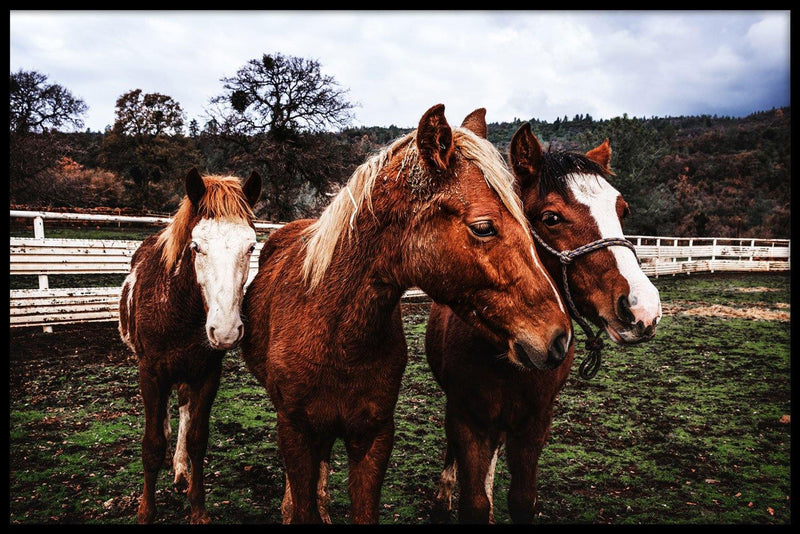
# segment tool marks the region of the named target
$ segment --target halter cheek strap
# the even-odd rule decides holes
[[[536,232],[531,225],[530,230],[533,236],[543,248],[558,258],[562,267],[563,286],[566,300],[573,318],[581,327],[587,336],[585,347],[588,352],[586,357],[579,366],[579,376],[586,380],[593,378],[596,374],[601,364],[601,352],[605,342],[601,337],[604,330],[600,329],[594,334],[589,324],[581,315],[577,309],[569,289],[567,267],[578,257],[600,249],[612,246],[625,246],[632,250],[636,257],[636,251],[634,245],[625,238],[604,238],[589,243],[572,250],[558,251],[548,245]]]

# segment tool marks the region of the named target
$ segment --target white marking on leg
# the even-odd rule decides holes
[[[487,498],[488,498],[490,507],[489,512],[489,519],[490,525],[494,523],[493,493],[493,488],[496,463],[498,458],[499,446],[494,451],[493,456],[488,469],[485,480],[485,490]]]
[[[167,408],[163,423],[163,427],[164,435],[168,444],[168,448],[171,440],[172,433],[172,429],[170,417],[169,412],[169,405]]]
[[[331,521],[328,508],[329,509],[330,497],[328,489],[328,477],[330,469],[328,461],[322,461],[320,465],[319,479],[317,492],[318,508],[321,519],[324,524],[331,524]]]
[[[132,320],[131,312],[131,308],[133,300],[134,288],[137,280],[136,267],[133,267],[123,282],[122,291],[124,293],[127,287],[127,296],[125,304],[128,318],[127,323],[124,327],[124,331],[121,323],[119,326],[119,330],[121,338],[126,345],[128,345],[135,353],[135,349],[131,340],[130,333],[130,324]]]
[[[280,507],[282,518],[282,524],[291,524],[291,519],[293,511],[293,503],[291,493],[291,489],[288,474],[286,474],[285,479],[285,490],[283,499]]]
[[[186,446],[186,437],[190,421],[189,402],[179,407],[179,423],[177,439],[173,460],[174,476],[174,484],[179,484],[182,478],[187,485],[189,481],[189,458]]]
[[[445,467],[440,476],[439,489],[436,498],[439,502],[447,500],[447,511],[452,511],[452,493],[457,480],[457,464],[454,459],[451,464]]]

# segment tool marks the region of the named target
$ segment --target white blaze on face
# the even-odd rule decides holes
[[[602,177],[597,175],[573,174],[568,181],[569,187],[577,201],[587,206],[598,227],[601,238],[624,238],[616,207],[620,193]],[[628,298],[635,321],[642,321],[646,327],[659,321],[662,313],[659,292],[640,268],[636,256],[629,248],[621,246],[607,247],[615,257],[620,274],[626,279],[630,287]]]
[[[243,328],[240,313],[245,283],[248,277],[251,249],[256,243],[256,233],[248,224],[238,221],[203,219],[192,230],[192,241],[196,243],[195,266],[197,281],[201,288],[207,308],[206,330],[212,347],[219,349],[227,349],[232,347],[241,339]]]

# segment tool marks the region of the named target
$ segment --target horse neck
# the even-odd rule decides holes
[[[354,221],[354,232],[350,235],[342,235],[320,288],[331,308],[337,310],[346,309],[351,310],[342,320],[344,329],[349,330],[352,336],[370,337],[371,333],[378,335],[398,304],[402,295],[412,284],[407,280],[404,255],[402,251],[404,229],[409,224],[407,210],[399,209],[392,203],[387,209],[387,203],[382,200],[374,199],[372,211],[365,208],[359,211]]]
[[[157,298],[153,299],[154,312],[159,316],[163,329],[179,328],[187,324],[205,324],[205,312],[200,288],[196,280],[195,271],[191,255],[184,250],[178,258],[175,265],[168,272],[162,264],[157,262],[157,271],[152,278],[153,290]]]

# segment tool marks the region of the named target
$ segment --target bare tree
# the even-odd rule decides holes
[[[348,126],[352,119],[350,112],[354,105],[344,99],[346,91],[340,88],[332,76],[322,75],[318,61],[283,55],[278,53],[251,60],[232,77],[222,78],[224,92],[211,99],[212,108],[208,110],[215,133],[237,147],[236,162],[239,166],[260,168],[265,179],[264,202],[256,214],[275,220],[286,220],[312,214],[330,181],[341,181],[353,166],[353,148],[331,140],[332,131]]]
[[[224,93],[210,100],[214,104],[222,104],[228,109],[216,118],[228,132],[248,135],[269,133],[273,138],[277,139],[289,132],[317,132],[332,128],[348,127],[352,118],[349,112],[354,105],[343,99],[346,91],[338,88],[335,79],[320,72],[320,65],[317,61],[279,54],[270,55],[264,54],[261,59],[252,59],[236,73],[235,77],[222,78]]]
[[[41,133],[49,129],[58,129],[65,125],[70,125],[76,128],[80,128],[84,125],[80,116],[88,110],[88,106],[80,99],[73,96],[67,89],[57,84],[48,84],[46,75],[33,71],[24,71],[20,69],[17,73],[10,74],[10,106],[9,110],[10,132],[16,134]]]
[[[66,126],[80,128],[84,125],[81,116],[88,108],[86,104],[60,85],[47,83],[48,77],[35,71],[20,71],[10,74],[9,109],[9,190],[11,202],[34,205],[45,205],[51,202],[53,194],[51,190],[52,182],[47,175],[61,157],[71,155],[72,150],[56,129]]]

